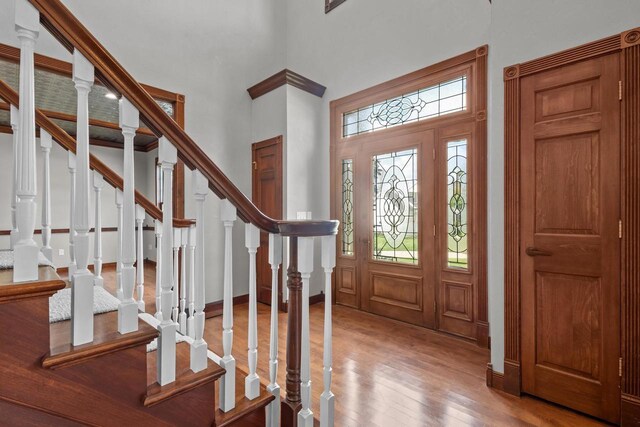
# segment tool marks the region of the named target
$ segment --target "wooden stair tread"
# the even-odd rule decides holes
[[[50,324],[50,353],[42,359],[42,367],[53,369],[76,364],[89,359],[124,349],[148,343],[158,336],[158,331],[143,321],[138,321],[138,331],[126,334],[120,334],[117,330],[117,311],[94,315],[94,342],[74,347],[71,343],[71,320]]]
[[[241,420],[248,422],[247,417],[253,412],[268,405],[272,401],[274,400],[274,396],[268,392],[265,386],[261,382],[260,387],[260,394],[256,399],[250,400],[245,397],[245,379],[247,373],[236,367],[236,397],[235,395],[236,407],[232,410],[225,413],[219,409],[219,393],[216,393],[216,422],[218,427],[221,427],[242,424],[233,424]]]
[[[13,282],[13,269],[0,270],[0,302],[17,299],[33,297],[37,296],[50,295],[65,287],[65,283],[58,275],[53,267],[47,266],[42,266],[38,268],[38,281],[22,282],[17,283]]]
[[[208,366],[205,370],[195,373],[190,369],[190,345],[185,342],[179,342],[176,347],[176,356],[177,362],[175,382],[161,387],[157,382],[157,351],[147,352],[147,394],[144,400],[144,405],[147,407],[155,405],[182,393],[189,391],[204,384],[214,381],[224,375],[225,370],[208,358]]]

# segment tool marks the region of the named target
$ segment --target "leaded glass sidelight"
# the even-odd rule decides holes
[[[353,215],[354,211],[353,182],[353,159],[342,159],[342,232],[341,236],[342,242],[342,254],[350,256],[354,255],[354,228]]]
[[[468,220],[467,149],[467,140],[449,141],[447,147],[447,243],[448,250],[447,267],[468,269],[468,236],[467,232]]]
[[[389,261],[389,262],[417,264],[419,239],[418,230],[418,189],[417,148],[396,152],[373,156],[372,163],[373,193],[372,256],[374,260]]]
[[[454,79],[374,104],[343,114],[343,137],[347,137],[400,125],[416,121],[440,116],[466,110],[467,104],[467,76],[461,76]]]

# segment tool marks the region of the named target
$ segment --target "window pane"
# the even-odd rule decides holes
[[[342,162],[342,236],[342,255],[354,255],[353,215],[353,163],[352,159],[344,159]]]
[[[468,255],[467,216],[468,199],[467,188],[467,140],[451,141],[447,145],[447,214],[448,232],[447,241],[448,250],[447,267],[468,269]]]
[[[417,148],[404,151],[388,153],[374,156],[372,161],[373,193],[373,208],[372,255],[373,259],[391,262],[417,264],[419,236],[418,231],[418,189]]]

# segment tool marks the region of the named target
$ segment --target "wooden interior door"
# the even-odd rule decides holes
[[[282,193],[282,136],[252,144],[252,201],[262,212],[274,219],[282,219],[283,204]],[[271,268],[269,262],[269,240],[268,233],[261,231],[260,244],[257,253],[256,265],[257,269],[257,300],[262,303],[270,305],[272,292],[271,287]],[[279,300],[282,309],[282,274],[279,274]]]
[[[364,190],[355,193],[358,216],[356,235],[362,246],[361,306],[365,311],[420,325],[435,327],[434,266],[435,259],[434,228],[435,170],[433,155],[434,145],[434,130],[430,131],[411,133],[378,141],[367,150],[365,155],[359,155],[356,167],[356,186]]]
[[[612,422],[618,422],[620,414],[619,366],[620,348],[620,250],[619,229],[620,207],[620,109],[618,95],[619,55],[614,54],[523,77],[521,89],[521,191],[520,221],[521,233],[522,387],[523,391]]]

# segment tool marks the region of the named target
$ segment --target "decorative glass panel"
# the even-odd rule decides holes
[[[467,140],[451,141],[447,145],[447,213],[448,233],[447,240],[448,251],[447,266],[450,267],[468,269],[468,246],[467,223],[468,191],[467,180]]]
[[[418,191],[417,148],[409,150],[378,155],[373,157],[372,166],[373,188],[373,225],[372,252],[373,259],[392,262],[418,264]]]
[[[161,100],[155,100],[158,105],[164,110],[166,114],[173,118],[174,116],[174,108],[173,103]]]
[[[353,193],[353,159],[344,159],[342,162],[342,242],[342,255],[354,255],[354,247],[353,210],[354,206]]]
[[[467,102],[467,80],[465,75],[455,79],[445,82],[375,104],[366,106],[357,110],[343,114],[343,136],[346,137],[387,128],[412,122],[466,110]]]

